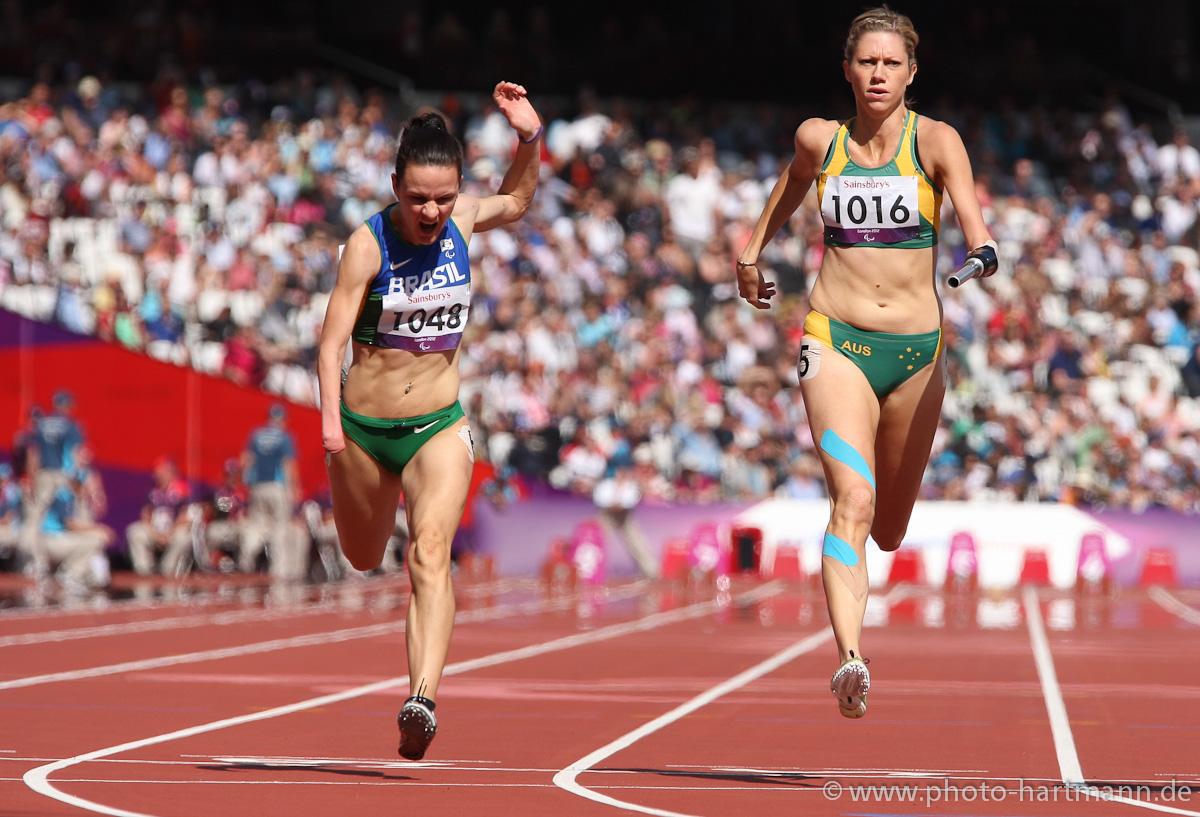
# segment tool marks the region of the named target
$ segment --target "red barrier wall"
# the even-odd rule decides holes
[[[251,430],[266,422],[269,407],[282,399],[186,368],[164,363],[113,344],[84,340],[80,342],[46,343],[0,350],[0,447],[8,448],[32,402],[49,410],[54,392],[65,388],[74,394],[77,416],[100,465],[148,471],[156,458],[164,454],[176,459],[185,477],[213,483],[219,480],[223,461],[241,454]],[[296,441],[299,474],[305,493],[317,491],[326,481],[318,410],[288,403],[287,427]]]

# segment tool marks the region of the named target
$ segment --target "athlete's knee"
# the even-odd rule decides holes
[[[859,484],[846,489],[838,493],[833,499],[833,518],[841,525],[860,525],[871,526],[874,520],[875,500],[874,492],[865,484]]]
[[[419,528],[414,531],[409,546],[409,557],[410,569],[429,575],[448,572],[450,563],[450,541],[440,529],[432,528]]]

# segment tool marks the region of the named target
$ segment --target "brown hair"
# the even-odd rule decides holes
[[[872,32],[890,32],[896,34],[903,40],[910,63],[915,62],[915,52],[919,41],[919,37],[909,17],[894,11],[885,5],[866,10],[855,18],[850,25],[844,51],[845,60],[850,60],[862,35]]]
[[[403,178],[407,165],[454,166],[462,176],[463,151],[461,144],[449,131],[445,119],[437,112],[429,112],[410,118],[402,131],[395,159],[395,169],[397,176]]]

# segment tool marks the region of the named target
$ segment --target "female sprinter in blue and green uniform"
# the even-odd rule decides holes
[[[813,438],[821,457],[832,505],[823,548],[823,584],[841,661],[830,685],[843,716],[857,719],[866,713],[870,677],[859,646],[868,588],[864,547],[869,533],[883,550],[896,550],[904,537],[938,423],[945,388],[940,301],[933,281],[942,192],[951,196],[969,247],[991,253],[993,245],[977,202],[969,159],[958,133],[949,125],[916,114],[906,106],[905,91],[916,75],[915,50],[918,38],[910,19],[884,7],[862,13],[850,24],[842,68],[855,96],[856,116],[844,123],[820,119],[805,120],[795,132],[795,157],[780,178],[736,266],[740,295],[757,308],[766,309],[775,291],[756,266],[763,247],[802,202],[815,179],[827,250],[811,294],[799,364],[800,385]]]
[[[364,571],[380,565],[402,490],[411,536],[407,559],[412,586],[406,629],[411,694],[399,714],[401,756],[419,760],[436,732],[435,700],[449,645],[455,607],[450,574],[450,545],[465,505],[474,457],[470,428],[458,400],[458,353],[470,310],[471,276],[468,246],[472,234],[518,220],[526,211],[537,187],[540,121],[522,86],[501,81],[492,98],[521,141],[497,195],[480,198],[461,195],[462,147],[436,113],[413,118],[402,131],[392,183],[397,200],[357,229],[347,242],[327,311],[318,353],[323,442],[329,465],[334,517],[342,549],[352,566]],[[353,339],[353,361],[343,385],[340,377],[344,349]]]

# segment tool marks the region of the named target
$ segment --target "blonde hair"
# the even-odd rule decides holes
[[[851,60],[855,49],[860,39],[864,34],[874,32],[889,32],[898,35],[904,42],[909,62],[915,62],[915,52],[919,41],[919,37],[909,17],[894,11],[885,5],[864,11],[853,20],[850,26],[845,45],[844,54],[845,60]]]

